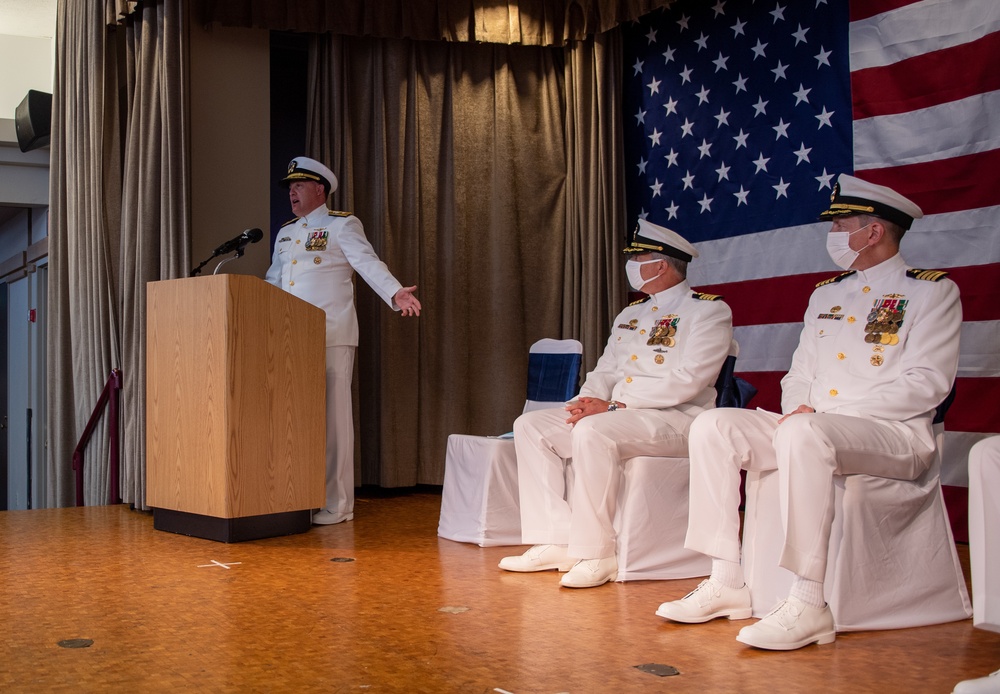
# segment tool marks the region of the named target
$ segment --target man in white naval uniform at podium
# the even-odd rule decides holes
[[[421,305],[414,294],[416,287],[403,287],[378,257],[366,237],[361,221],[350,213],[329,210],[326,205],[327,197],[337,189],[337,179],[330,169],[318,161],[298,156],[290,162],[287,173],[280,183],[288,188],[292,211],[297,217],[279,228],[271,263],[265,279],[272,284],[324,310],[326,314],[326,387],[327,418],[326,427],[326,506],[313,515],[313,524],[327,525],[353,520],[354,492],[354,434],[351,388],[355,350],[358,343],[359,328],[355,308],[353,275],[355,271],[388,304],[404,316],[419,316]]]

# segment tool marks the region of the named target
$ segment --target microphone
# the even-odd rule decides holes
[[[244,231],[236,237],[224,243],[215,249],[212,257],[236,251],[239,251],[249,244],[259,242],[263,237],[263,232],[258,228],[253,228]]]

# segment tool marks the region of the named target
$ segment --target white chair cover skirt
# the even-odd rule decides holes
[[[836,476],[835,515],[831,534],[825,587],[826,599],[833,611],[838,631],[904,628],[942,623],[969,618],[972,610],[939,484],[939,465],[935,465],[916,481],[902,481],[864,475]],[[793,574],[778,566],[784,537],[779,506],[778,471],[747,472],[743,546],[744,573],[751,590],[753,615],[761,618],[789,593]]]
[[[971,570],[974,609],[973,620],[975,626],[983,629],[1000,632],[1000,435],[978,442],[969,453],[969,523]]]
[[[521,544],[521,534],[516,457],[513,440],[456,434],[452,434],[448,438],[444,481],[438,535],[449,540],[474,543],[484,547]]]
[[[689,458],[637,457],[625,461],[625,480],[620,492],[614,526],[617,538],[618,581],[676,579],[707,575],[711,568],[711,559],[705,555],[685,549],[684,542],[688,520]]]

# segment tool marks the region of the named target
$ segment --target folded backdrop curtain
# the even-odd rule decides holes
[[[111,370],[121,364],[118,303],[115,299],[120,282],[115,252],[119,241],[121,196],[121,144],[118,131],[117,86],[114,64],[116,48],[106,25],[116,17],[118,7],[105,0],[81,0],[73,3],[61,2],[57,5],[56,50],[50,157],[50,198],[47,354],[48,445],[45,506],[66,506],[75,504],[74,474],[70,468],[73,450]],[[103,418],[86,456],[85,498],[88,503],[106,503],[108,487],[107,418]]]
[[[122,217],[120,254],[122,270],[121,301],[123,369],[121,458],[121,499],[145,509],[145,388],[146,284],[151,281],[185,277],[190,266],[190,225],[184,82],[185,3],[163,0],[153,3],[148,1],[124,23],[126,51],[127,91],[127,117],[125,123]]]
[[[76,0],[57,5],[56,61],[50,170],[50,254],[47,373],[48,433],[46,506],[62,506],[75,504],[72,453],[113,367],[123,372],[120,495],[123,500],[144,509],[145,491],[144,361],[145,283],[151,280],[183,276],[189,258],[188,202],[182,86],[183,3],[146,1],[119,25],[126,7],[123,0]],[[109,502],[108,422],[105,415],[85,454],[84,503],[101,504]]]
[[[196,0],[196,17],[203,23],[217,22],[225,26],[252,27],[275,30],[324,33],[329,32],[342,36],[408,39],[431,41],[514,44],[529,46],[563,46],[572,41],[584,40],[642,16],[660,7],[669,6],[674,0],[496,0],[489,2],[466,0],[380,0],[376,2],[347,2],[339,0]]]
[[[621,71],[616,32],[561,49],[535,47],[318,36],[311,45],[307,148],[312,156],[329,163],[341,182],[332,204],[359,215],[376,250],[404,285],[416,284],[425,310],[418,319],[404,319],[389,310],[358,280],[358,310],[362,331],[356,372],[361,482],[389,487],[442,483],[446,437],[451,433],[500,434],[508,430],[523,404],[528,345],[542,337],[580,337],[591,366],[601,353],[611,319],[625,299],[619,254],[624,233],[624,209],[619,187],[621,161],[617,96]]]

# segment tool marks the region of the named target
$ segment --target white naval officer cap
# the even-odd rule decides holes
[[[871,183],[847,174],[840,174],[833,189],[830,208],[820,214],[820,219],[829,219],[833,217],[846,215],[867,214],[879,217],[899,225],[904,231],[909,229],[913,221],[922,217],[923,213],[917,204],[888,187]]]
[[[699,255],[695,247],[676,232],[640,218],[634,230],[628,240],[628,244],[622,251],[627,254],[637,254],[654,252],[666,255],[688,262]]]
[[[279,182],[287,188],[294,180],[309,180],[322,183],[326,186],[328,196],[337,189],[338,181],[336,177],[330,169],[319,161],[307,157],[302,156],[292,159],[289,163],[286,176]]]

